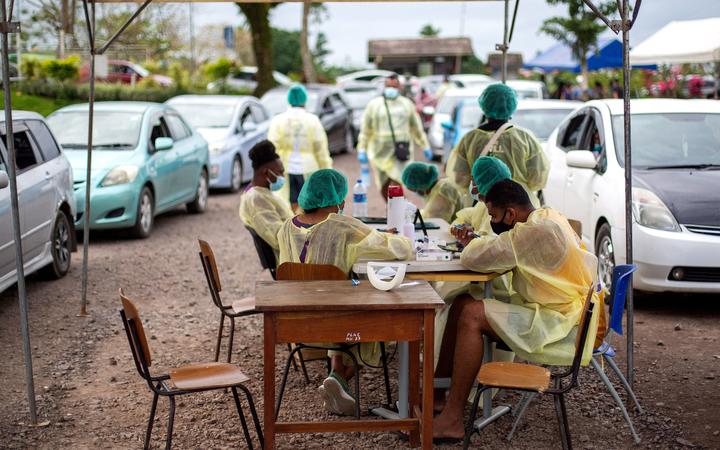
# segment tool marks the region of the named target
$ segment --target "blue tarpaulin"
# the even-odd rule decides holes
[[[581,69],[579,61],[573,57],[571,49],[567,46],[563,44],[557,44],[524,64],[523,68],[530,69],[540,69],[547,72],[556,71],[567,71],[576,73],[580,73]],[[590,53],[588,57],[588,70],[592,71],[609,68],[622,68],[622,41],[612,38],[607,38],[598,40],[598,51]],[[656,69],[655,65],[647,65],[643,66],[633,66],[633,68],[650,69]]]

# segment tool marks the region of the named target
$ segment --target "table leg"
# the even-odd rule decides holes
[[[422,401],[422,443],[423,449],[430,450],[432,447],[433,423],[433,390],[434,368],[434,310],[426,310],[424,314],[423,343],[423,378]]]
[[[272,313],[265,313],[264,316],[264,429],[265,449],[274,449],[275,445],[274,441],[275,437],[275,417],[274,413],[275,397],[275,339],[276,335],[275,328],[275,315]]]
[[[409,344],[409,410],[412,418],[416,406],[418,407],[421,405],[420,400],[420,385],[419,381],[420,377],[420,341],[411,341]],[[416,447],[420,445],[420,430],[417,430],[410,433],[410,442],[411,446]]]
[[[409,345],[407,341],[398,342],[399,363],[398,380],[398,412],[400,418],[409,418],[408,395],[409,358]]]
[[[492,400],[493,394],[492,389],[488,389],[483,394],[482,403],[484,418],[489,418],[492,412]],[[483,336],[484,347],[483,352],[483,364],[492,361],[492,345],[487,336]],[[485,282],[484,290],[485,298],[492,298],[492,282],[490,281]]]

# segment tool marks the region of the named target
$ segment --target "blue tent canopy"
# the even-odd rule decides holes
[[[554,71],[567,71],[576,73],[580,73],[581,69],[579,61],[573,57],[571,49],[564,44],[557,44],[526,63],[522,66],[527,69],[541,69],[547,72]],[[598,51],[591,53],[588,57],[588,70],[593,71],[608,68],[622,68],[622,43],[619,39],[611,38],[606,38],[598,40]],[[633,68],[648,69],[656,69],[655,65],[646,65],[642,66],[633,66]]]

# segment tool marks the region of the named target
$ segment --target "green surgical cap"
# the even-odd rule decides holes
[[[340,205],[344,200],[348,192],[348,185],[346,177],[339,172],[333,169],[320,169],[312,174],[305,182],[300,192],[298,199],[298,203],[300,207],[307,211],[330,206]]]
[[[412,162],[406,166],[402,174],[401,181],[407,188],[413,191],[420,192],[429,190],[434,185],[438,178],[439,172],[435,165],[422,162]]]
[[[495,83],[487,86],[480,96],[478,100],[481,108],[486,117],[499,120],[508,120],[516,110],[518,101],[515,91],[506,85],[501,83]]]
[[[478,195],[486,196],[493,185],[500,181],[507,179],[512,179],[512,175],[507,165],[502,161],[493,157],[484,156],[477,159],[473,165],[472,170],[472,177],[478,191]]]
[[[288,91],[288,102],[291,106],[296,107],[303,106],[306,104],[308,95],[306,89],[303,85],[297,84],[290,87]]]

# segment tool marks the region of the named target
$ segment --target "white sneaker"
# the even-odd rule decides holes
[[[324,409],[332,414],[338,415],[342,415],[341,411],[334,407],[334,402],[332,402],[328,394],[323,385],[318,386],[318,391],[322,399],[322,404]]]
[[[338,380],[332,377],[328,377],[323,382],[323,393],[325,401],[325,406],[327,410],[335,414],[351,416],[355,416],[355,407],[356,403],[355,399],[346,392]]]

